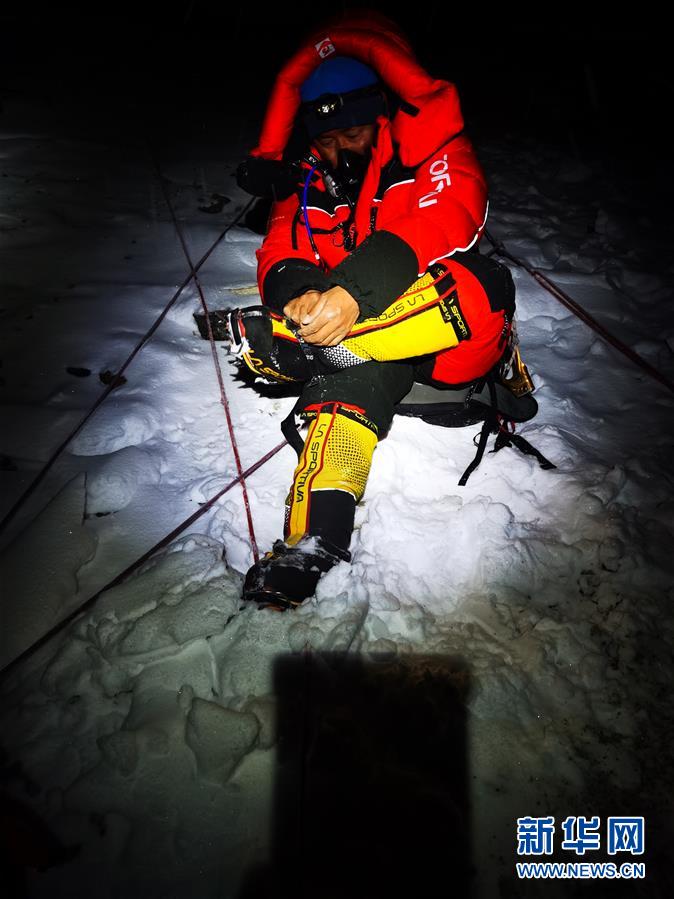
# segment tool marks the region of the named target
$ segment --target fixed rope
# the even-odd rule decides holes
[[[112,392],[121,383],[121,377],[134,359],[158,328],[170,310],[199,270],[231,229],[238,224],[255,201],[254,197],[243,207],[237,215],[223,230],[212,245],[202,256],[176,291],[154,322],[137,343],[105,389],[74,428],[56,448],[33,480],[19,497],[0,521],[0,533],[5,528],[43,480],[67,446],[75,437]]]
[[[242,492],[250,539],[252,552],[255,563],[259,562],[259,553],[255,534],[247,488],[243,476],[243,471],[228,400],[225,389],[224,381],[210,319],[209,311],[202,286],[189,252],[182,228],[178,220],[169,194],[167,179],[163,176],[158,158],[150,147],[151,155],[167,206],[199,296],[205,319],[209,341],[220,392],[220,398],[225,414],[238,477],[241,479]]]
[[[623,354],[652,378],[674,393],[674,382],[647,361],[635,351],[610,332],[579,304],[542,272],[530,266],[525,262],[508,251],[503,242],[495,238],[485,229],[485,235],[494,248],[488,255],[496,253],[526,271],[562,304],[607,342]]]
[[[120,382],[123,373],[157,329],[189,283],[194,280],[207,318],[217,375],[229,428],[237,467],[237,476],[151,548],[90,597],[74,609],[18,655],[0,671],[0,678],[4,678],[7,674],[95,604],[96,600],[106,591],[120,584],[157,552],[165,547],[203,515],[226,493],[238,484],[242,486],[251,536],[252,551],[256,561],[259,557],[257,546],[252,528],[252,518],[246,490],[245,479],[256,471],[288,444],[285,439],[246,469],[242,468],[234,433],[215,344],[210,326],[208,311],[198,275],[199,270],[226,235],[243,217],[256,200],[252,198],[218,236],[212,245],[194,265],[191,259],[182,232],[166,189],[166,182],[158,169],[158,174],[167,205],[190,268],[190,272],[154,322],[135,346],[106,389],[87,412],[77,425],[59,445],[30,485],[0,522],[0,531],[11,520],[22,505],[34,491],[66,447]]]
[[[230,482],[202,505],[191,515],[115,577],[57,623],[10,662],[0,672],[0,679],[4,678],[11,671],[40,648],[77,618],[91,608],[103,593],[121,583],[139,568],[157,552],[165,547],[209,510],[222,496],[255,472],[287,445],[287,441],[283,440]]]

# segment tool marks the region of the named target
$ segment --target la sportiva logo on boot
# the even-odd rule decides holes
[[[314,46],[320,58],[323,59],[336,52],[336,50],[330,38],[326,37]]]

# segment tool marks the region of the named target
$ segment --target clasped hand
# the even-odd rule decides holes
[[[344,288],[336,286],[322,293],[317,290],[310,290],[290,301],[284,308],[284,315],[300,326],[297,334],[308,343],[323,346],[334,346],[341,342],[350,331],[358,318],[360,310],[357,302]]]

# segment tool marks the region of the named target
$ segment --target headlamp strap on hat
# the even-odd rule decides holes
[[[364,97],[381,95],[381,89],[379,85],[375,84],[342,93],[326,93],[314,99],[302,103],[301,110],[305,112],[311,112],[320,119],[328,119],[343,109],[346,104]]]
[[[325,94],[318,101],[314,101],[316,105],[313,108],[316,115],[321,119],[330,117],[343,108],[344,102],[341,94]]]

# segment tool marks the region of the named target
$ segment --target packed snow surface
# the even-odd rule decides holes
[[[473,897],[534,895],[515,881],[515,818],[527,815],[646,815],[650,863],[669,851],[672,796],[672,644],[674,637],[674,501],[672,493],[672,395],[600,339],[523,271],[514,267],[522,354],[534,377],[540,414],[519,430],[558,467],[548,472],[511,448],[486,457],[465,488],[456,484],[472,456],[479,425],[454,431],[399,417],[377,449],[352,542],[353,564],[340,564],[321,580],[316,597],[290,615],[240,607],[240,588],[252,556],[241,487],[236,485],[202,517],[3,680],[3,789],[32,808],[64,847],[79,847],[74,857],[29,874],[30,896],[242,896],[252,873],[274,864],[287,702],[283,669],[317,671],[321,658],[333,674],[314,676],[313,707],[334,702],[326,683],[340,685],[340,661],[362,664],[370,693],[344,672],[345,695],[371,697],[372,721],[393,696],[400,671],[411,671],[416,709],[425,708],[437,676],[456,687],[461,714],[440,703],[429,721],[394,703],[395,741],[408,731],[422,748],[441,722],[453,722],[448,744],[463,751],[465,778],[450,827],[467,841]],[[33,109],[14,103],[0,133],[3,318],[1,474],[7,510],[104,389],[100,373],[116,372],[189,272],[145,146],[121,134],[88,138],[61,126],[35,126]],[[3,666],[142,555],[238,475],[210,349],[193,326],[199,296],[191,283],[101,407],[75,436],[52,471],[3,534]],[[489,229],[515,254],[540,269],[671,380],[674,376],[671,254],[662,233],[592,162],[579,162],[558,150],[505,142],[477,147],[492,184]],[[247,201],[231,178],[241,148],[200,144],[198,137],[163,154],[163,171],[194,261],[200,258]],[[279,426],[295,399],[250,386],[221,347],[218,352],[242,466],[246,469],[281,440]],[[256,304],[255,271],[259,236],[238,225],[221,241],[199,274],[210,309]],[[256,538],[262,552],[281,534],[284,500],[296,458],[287,446],[246,480]],[[390,868],[414,821],[393,813],[365,834],[364,856],[382,854]],[[360,788],[364,817],[376,794],[378,759],[371,759]],[[336,851],[315,896],[326,896],[344,861]],[[423,883],[431,861],[418,846],[418,896],[440,895]],[[378,730],[359,719],[363,744],[375,751]],[[544,895],[573,895],[564,883],[549,882]],[[215,195],[231,199],[218,214],[207,210]],[[336,753],[330,770],[337,776],[344,757]],[[282,849],[301,837],[289,832]]]

